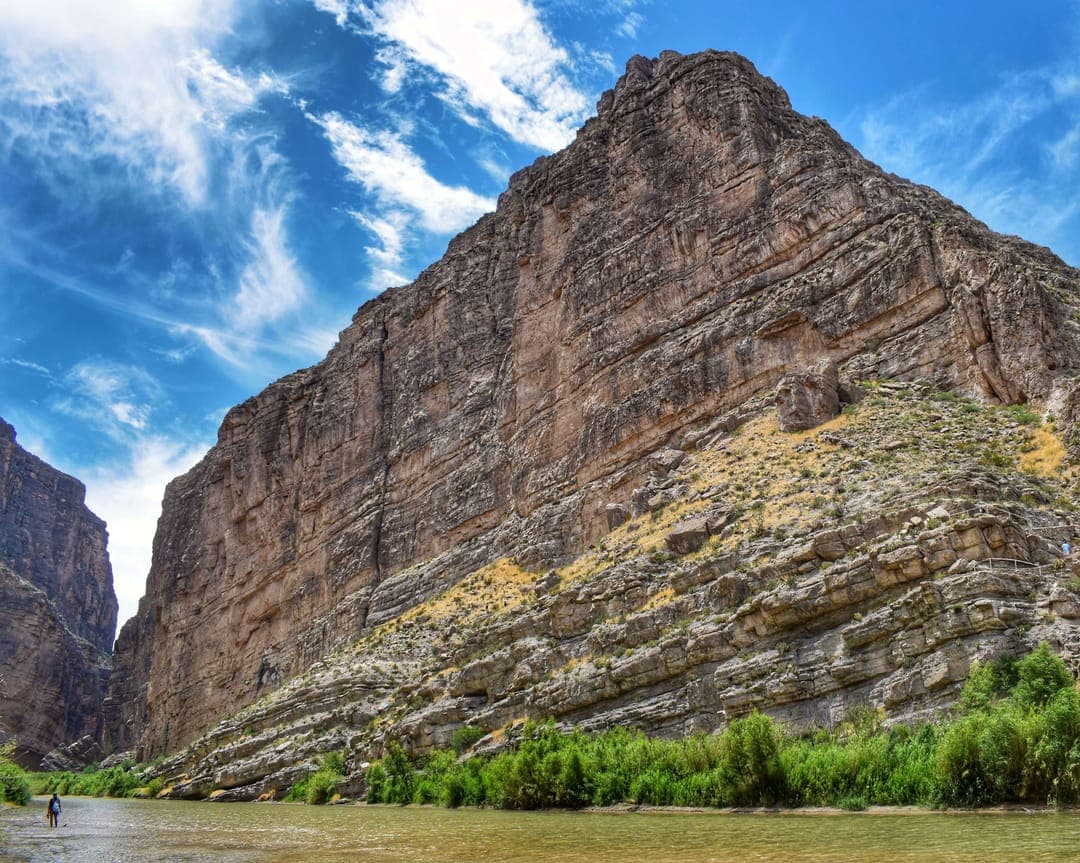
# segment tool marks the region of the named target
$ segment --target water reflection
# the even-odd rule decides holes
[[[1080,859],[1080,815],[1073,814],[755,815],[660,813],[621,815],[602,813],[532,813],[380,807],[223,804],[108,800],[66,798],[60,828],[50,830],[45,821],[43,797],[24,809],[9,809],[0,814],[0,858],[6,861],[90,863],[144,859],[205,863],[210,861],[276,863],[367,861],[374,863],[526,863],[549,860],[564,863],[823,863],[1050,863]]]

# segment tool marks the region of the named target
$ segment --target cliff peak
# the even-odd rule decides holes
[[[687,55],[667,49],[654,59],[635,54],[627,61],[624,73],[618,80],[613,88],[604,92],[597,103],[597,115],[602,118],[627,100],[639,97],[646,92],[673,87],[682,79],[689,78],[691,88],[717,87],[725,100],[745,100],[747,92],[757,93],[756,110],[764,115],[760,120],[775,112],[790,112],[791,108],[786,93],[769,78],[761,74],[750,60],[735,52],[711,50]],[[722,119],[722,113],[718,112],[716,119]]]

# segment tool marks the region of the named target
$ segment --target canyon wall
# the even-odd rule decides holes
[[[534,572],[568,561],[608,531],[655,470],[654,454],[777,387],[785,376],[825,367],[842,383],[870,378],[923,379],[988,402],[1074,404],[1068,371],[1080,367],[1080,343],[1070,315],[1077,298],[1077,273],[1044,249],[993,233],[939,194],[888,174],[866,161],[823,121],[795,113],[783,91],[737,55],[714,52],[683,56],[668,51],[655,60],[636,57],[569,147],[513,175],[494,212],[451,241],[444,257],[411,283],[364,304],[323,362],[278,381],[227,414],[211,452],[167,489],[145,596],[118,639],[107,711],[109,744],[147,759],[185,746],[223,717],[272,692],[322,658],[447,590],[469,574],[502,557]]]
[[[102,703],[107,691],[112,643],[116,628],[117,605],[108,556],[105,523],[84,506],[85,487],[76,479],[61,472],[24,450],[16,441],[14,428],[0,419],[0,678],[0,730],[17,738],[20,760],[33,768],[53,748],[89,735],[100,740],[103,728]]]

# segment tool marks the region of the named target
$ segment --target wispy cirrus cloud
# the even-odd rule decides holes
[[[210,308],[212,318],[201,323],[174,323],[173,332],[194,336],[220,359],[237,368],[262,374],[256,355],[274,354],[300,358],[324,355],[336,339],[338,327],[324,322],[324,315],[291,246],[287,227],[288,209],[286,203],[256,208],[252,215],[250,234],[243,247],[246,262],[238,273],[236,290],[224,304]]]
[[[409,221],[409,215],[399,210],[390,210],[380,217],[374,217],[358,211],[350,211],[350,215],[364,228],[375,236],[379,244],[364,247],[373,265],[370,282],[373,287],[386,287],[406,284],[411,279],[403,273],[405,254],[405,237]]]
[[[0,365],[10,365],[36,374],[46,378],[52,378],[52,373],[50,369],[38,363],[18,357],[0,357]]]
[[[105,158],[137,171],[153,184],[172,186],[192,206],[205,202],[209,175],[208,138],[221,132],[230,117],[251,110],[261,93],[280,90],[282,84],[262,75],[248,81],[241,72],[227,70],[210,54],[210,48],[232,25],[237,5],[229,0],[177,0],[165,4],[129,0],[100,3],[40,0],[0,5],[0,86],[4,111],[0,127],[7,142],[38,153],[40,163],[61,172],[73,160],[78,164]]]
[[[149,281],[141,276],[135,292],[118,291],[109,273],[73,273],[64,254],[31,233],[18,228],[0,234],[0,260],[9,270],[33,277],[59,292],[73,296],[109,314],[159,328],[175,340],[175,346],[159,346],[151,349],[177,363],[189,358],[198,344],[246,377],[264,375],[263,363],[268,358],[306,359],[323,354],[336,339],[338,324],[325,323],[329,313],[321,311],[291,248],[287,228],[288,204],[255,205],[246,234],[232,254],[235,276],[217,275],[226,285],[224,298],[199,287],[200,278],[185,265]]]
[[[422,228],[438,233],[447,233],[463,228],[494,207],[495,200],[480,195],[463,186],[451,186],[436,179],[426,168],[423,161],[400,136],[387,131],[370,132],[350,122],[336,112],[329,112],[317,117],[311,117],[323,130],[336,159],[346,171],[350,180],[359,184],[377,199],[382,206],[394,209],[406,209],[415,214]]]
[[[252,230],[248,248],[251,258],[240,274],[238,289],[231,301],[232,309],[229,317],[242,331],[257,332],[263,327],[297,310],[308,296],[307,285],[299,270],[297,261],[289,246],[285,222],[286,210],[284,206],[255,209],[252,219]]]
[[[101,358],[83,360],[71,368],[60,382],[62,394],[55,399],[52,406],[55,411],[69,417],[75,418],[114,440],[129,442],[146,428],[155,404],[164,400],[164,390],[156,379],[143,369]]]
[[[333,111],[317,116],[308,114],[309,119],[320,127],[329,143],[334,157],[351,181],[361,186],[371,197],[373,202],[366,212],[349,211],[355,220],[375,237],[380,245],[365,248],[373,265],[369,285],[376,290],[410,281],[403,273],[406,239],[417,230],[443,235],[465,228],[483,214],[495,208],[495,200],[481,195],[464,186],[449,185],[439,180],[428,171],[423,161],[400,135],[385,131],[369,132]]]
[[[338,26],[346,26],[350,13],[355,5],[355,2],[349,2],[349,0],[312,0],[313,4],[318,10],[329,13],[334,16]]]
[[[288,94],[288,84],[272,72],[231,67],[220,61],[214,51],[230,35],[243,4],[240,0],[176,0],[167,4],[120,0],[104,4],[43,0],[30,4],[0,4],[0,154],[17,152],[35,164],[40,178],[77,226],[93,220],[102,198],[123,194],[153,200],[153,225],[166,233],[162,242],[197,240],[203,247],[177,263],[187,268],[178,288],[139,289],[153,280],[128,248],[115,268],[115,279],[95,278],[82,258],[70,259],[64,246],[39,235],[30,246],[36,254],[0,239],[0,264],[92,301],[102,309],[159,325],[175,336],[193,338],[236,369],[254,366],[252,354],[267,351],[309,359],[313,343],[323,351],[334,339],[310,326],[296,342],[280,339],[274,329],[294,320],[310,296],[287,235],[287,215],[293,193],[289,168],[277,151],[274,131],[260,127],[259,116],[265,96]]]
[[[1076,74],[1068,70],[1040,69],[1003,77],[998,88],[967,103],[948,105],[933,102],[924,91],[909,91],[867,112],[858,122],[860,151],[892,172],[937,188],[995,229],[1050,246],[1073,264],[1080,263],[1080,176],[1074,168],[1080,149],[1080,86],[1071,86]],[[1023,173],[1009,167],[1019,155],[1033,168]]]

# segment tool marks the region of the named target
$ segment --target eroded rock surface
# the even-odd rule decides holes
[[[840,387],[836,366],[826,361],[815,368],[789,372],[781,380],[777,388],[776,401],[777,412],[780,428],[785,431],[795,431],[813,428],[834,417],[840,411]]]
[[[537,572],[569,561],[629,515],[660,510],[687,496],[694,480],[679,482],[650,454],[689,448],[755,415],[747,404],[772,397],[783,376],[824,363],[846,380],[923,378],[988,402],[1072,400],[1068,370],[1080,366],[1076,324],[1077,273],[1044,249],[991,232],[934,191],[884,173],[844,143],[825,122],[795,113],[783,91],[737,55],[709,52],[685,57],[668,51],[655,61],[637,57],[569,147],[513,175],[494,212],[450,242],[446,255],[409,286],[387,292],[363,306],[323,362],[283,379],[229,413],[208,456],[168,488],[144,601],[119,638],[110,701],[111,744],[149,758],[184,746],[228,715],[303,674],[320,659],[400,617],[500,557]],[[655,646],[667,675],[653,681],[635,666],[538,691],[525,686],[543,668],[505,654],[510,709],[670,728],[719,704],[766,701],[765,683],[740,685],[719,670],[729,650],[760,652],[772,630],[768,609],[759,609],[725,642],[719,624],[704,625],[685,648]],[[550,616],[550,625],[519,624],[540,638],[566,638],[614,600],[599,596],[571,604],[559,593],[530,613]],[[494,698],[491,686],[470,687],[436,709],[468,716],[474,698]],[[879,580],[875,564],[838,591],[846,597]],[[644,569],[611,592],[649,591],[651,573]],[[783,693],[807,686],[794,672]],[[616,713],[596,705],[626,697]],[[716,570],[711,578],[726,586],[732,573]],[[444,727],[429,715],[417,727]]]
[[[281,795],[328,751],[345,751],[360,783],[364,764],[398,740],[413,754],[450,743],[456,730],[467,724],[492,733],[481,746],[506,745],[526,718],[553,717],[562,724],[598,729],[624,724],[673,737],[720,729],[733,718],[760,709],[796,732],[836,726],[868,706],[882,711],[888,724],[921,722],[953,703],[974,661],[1024,653],[1043,639],[1080,669],[1080,592],[1076,561],[1060,557],[1060,543],[1079,529],[1068,491],[1080,473],[1060,460],[1063,451],[1044,425],[1021,424],[1005,409],[980,406],[929,387],[888,384],[825,427],[799,436],[780,432],[770,409],[730,433],[720,433],[693,452],[673,478],[689,490],[683,498],[622,525],[566,567],[534,574],[505,561],[483,568],[432,600],[377,628],[216,727],[158,768],[173,786],[170,796],[199,797],[225,792],[231,800]],[[723,499],[724,526],[695,551],[677,557],[663,548],[673,525],[710,520]]]
[[[17,738],[21,762],[36,769],[41,758],[56,746],[88,736],[100,741],[103,727],[102,704],[106,693],[117,610],[106,546],[107,536],[104,523],[84,506],[85,490],[81,482],[55,469],[18,446],[13,428],[0,419],[0,679],[0,730]]]

